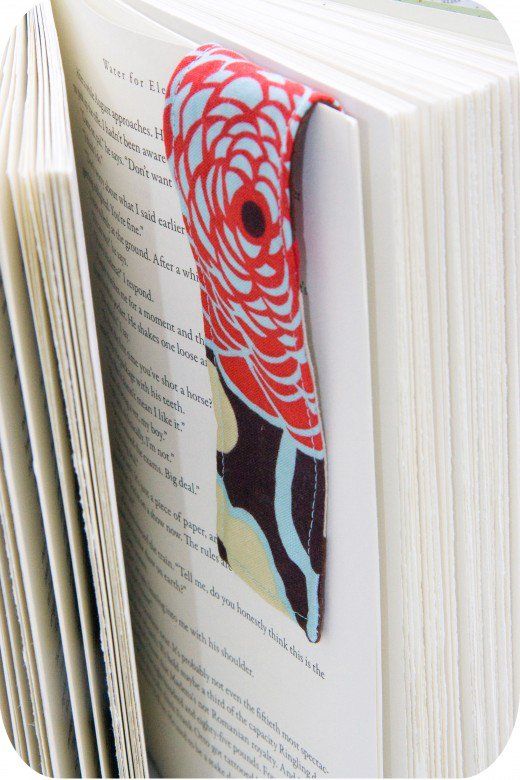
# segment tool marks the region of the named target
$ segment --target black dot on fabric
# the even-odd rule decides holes
[[[242,222],[248,234],[254,238],[259,238],[265,233],[265,218],[263,212],[256,202],[249,200],[243,203],[241,211]]]

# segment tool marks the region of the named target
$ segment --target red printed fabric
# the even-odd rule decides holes
[[[262,69],[233,52],[214,45],[203,45],[183,59],[173,74],[167,90],[164,117],[165,150],[172,171],[199,276],[209,368],[218,427],[217,456],[218,539],[220,553],[229,564],[259,594],[302,626],[312,642],[319,639],[323,608],[325,481],[324,441],[316,387],[306,339],[300,283],[298,248],[291,222],[290,173],[295,137],[303,118],[318,100],[337,105],[326,95]]]

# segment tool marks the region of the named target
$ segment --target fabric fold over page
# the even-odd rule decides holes
[[[335,100],[310,88],[259,68],[238,54],[213,44],[202,45],[180,62],[168,85],[164,115],[164,134],[166,153],[175,181],[199,277],[213,405],[218,425],[217,448],[217,527],[219,552],[232,569],[267,601],[299,623],[312,643],[319,640],[324,603],[326,477],[325,446],[317,390],[305,330],[298,250],[291,218],[291,160],[297,132],[312,106],[321,100],[339,108]]]

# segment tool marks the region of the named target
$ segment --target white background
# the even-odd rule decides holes
[[[520,723],[518,719],[511,738],[503,753],[499,757],[492,766],[479,776],[484,780],[507,780],[519,777],[520,769]],[[485,6],[498,17],[511,39],[518,57],[520,50],[520,4],[515,0],[487,0]],[[26,766],[19,757],[9,741],[4,729],[0,725],[0,766],[2,770],[0,776],[17,780],[38,776],[35,772]],[[23,13],[32,3],[28,0],[0,0],[0,51],[2,50],[12,29]]]

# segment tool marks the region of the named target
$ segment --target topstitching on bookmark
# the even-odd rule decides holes
[[[270,603],[298,622],[312,642],[318,641],[322,624],[325,551],[324,527],[326,496],[325,447],[316,386],[305,332],[298,251],[291,222],[290,171],[295,138],[304,116],[320,100],[340,108],[333,99],[312,89],[262,69],[233,52],[208,43],[181,60],[167,88],[164,124],[166,153],[178,191],[185,222],[199,276],[209,370],[218,429],[217,446],[217,528],[220,553],[236,573]]]

